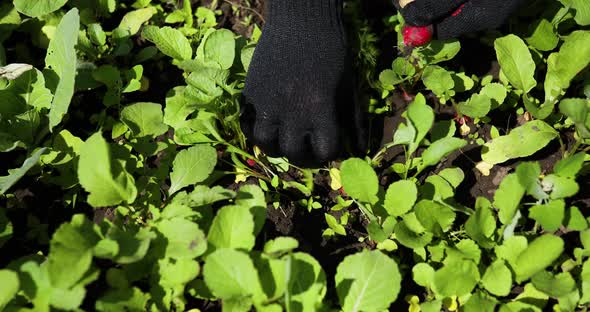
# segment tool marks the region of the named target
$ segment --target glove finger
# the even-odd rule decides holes
[[[468,0],[416,0],[408,4],[404,8],[400,8],[399,3],[395,0],[394,3],[404,18],[406,23],[415,26],[424,26],[432,24],[433,22],[451,14],[454,11],[461,5]]]
[[[455,38],[466,33],[494,29],[503,25],[510,16],[526,0],[496,1],[498,0],[487,0],[483,1],[468,1],[452,14],[435,25],[435,36],[440,40]]]

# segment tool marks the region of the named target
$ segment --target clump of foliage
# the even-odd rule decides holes
[[[345,311],[383,311],[395,306],[414,311],[498,311],[586,310],[590,299],[590,199],[583,189],[588,187],[590,126],[590,2],[579,0],[544,0],[534,4],[541,17],[522,17],[500,31],[487,33],[480,48],[493,51],[500,70],[482,75],[470,73],[457,58],[462,49],[460,40],[436,41],[413,49],[403,47],[401,18],[396,15],[383,19],[383,24],[396,31],[401,54],[375,78],[378,33],[358,14],[353,15],[361,74],[368,82],[372,114],[392,115],[395,100],[406,101],[391,140],[362,158],[351,158],[322,169],[303,169],[290,165],[286,159],[267,157],[261,151],[248,149],[239,126],[240,94],[260,30],[254,23],[253,1],[192,5],[192,1],[136,0],[13,0],[0,3],[0,156],[3,160],[0,181],[0,311],[95,310],[100,311],[195,310],[216,304],[228,311],[311,311],[337,309]],[[331,267],[297,238],[269,232],[269,215],[290,207],[303,211],[310,218],[321,218],[322,232],[317,241],[357,243]],[[243,35],[219,26],[228,14],[247,16],[239,21]],[[489,177],[496,183],[471,200],[463,193]],[[449,161],[474,150],[460,163]],[[437,113],[451,109],[455,116]]]

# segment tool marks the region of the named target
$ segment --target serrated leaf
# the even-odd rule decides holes
[[[99,131],[87,139],[80,149],[77,174],[80,183],[86,191],[90,193],[88,197],[88,203],[94,207],[100,207],[116,205],[124,201],[131,204],[135,199],[137,194],[134,177],[125,170],[123,161],[113,159],[111,153],[111,149]]]
[[[378,311],[386,309],[397,297],[401,287],[401,276],[396,262],[384,254],[379,251],[365,251],[346,257],[338,266],[335,278],[336,286],[339,299],[343,311]]]
[[[217,161],[217,154],[216,149],[208,145],[200,144],[181,151],[177,154],[173,162],[173,170],[170,176],[171,182],[171,186],[169,190],[169,194],[173,194],[182,188],[203,181],[212,173]]]
[[[38,163],[40,159],[42,154],[44,154],[48,149],[44,147],[39,149],[24,161],[23,165],[20,168],[9,171],[9,175],[0,177],[0,195],[4,194],[7,190],[20,180],[26,173]]]
[[[527,93],[535,87],[537,83],[534,78],[535,69],[535,65],[530,52],[523,40],[517,36],[511,34],[495,40],[494,45],[501,69],[512,85],[521,90]]]
[[[394,216],[400,216],[411,210],[411,209],[416,201],[418,192],[417,188],[414,182],[407,180],[401,180],[393,183],[389,186],[385,196],[384,207],[387,211],[389,215]]]
[[[80,19],[78,13],[78,9],[74,8],[65,14],[57,27],[54,37],[49,43],[45,60],[47,74],[56,75],[57,81],[54,91],[52,90],[54,95],[49,114],[49,126],[51,130],[60,123],[63,117],[67,113],[74,91],[77,60],[75,46],[77,42],[80,23]]]
[[[154,43],[161,52],[179,61],[185,60],[189,60],[192,58],[193,52],[191,45],[187,38],[178,30],[167,26],[162,28],[159,28],[155,26],[146,26],[142,32],[142,36],[146,38],[150,42]]]
[[[501,136],[485,144],[482,150],[482,160],[489,164],[495,164],[502,163],[508,160],[532,155],[543,148],[553,140],[558,137],[558,132],[552,127],[541,120],[534,120],[512,130],[508,135]]]
[[[378,188],[378,179],[376,174],[372,167],[366,162],[358,158],[352,158],[344,161],[341,165],[340,169],[342,182],[344,189],[348,195],[360,201],[373,204],[378,200],[377,196]]]
[[[146,102],[141,102],[139,103],[135,103],[125,107],[121,112],[121,120],[132,132],[135,137],[139,138],[147,136],[154,137],[162,134],[168,130],[168,128],[163,122],[163,116],[161,104]]]
[[[208,236],[209,243],[216,248],[226,248],[243,249],[249,251],[254,247],[255,242],[253,217],[248,208],[241,206],[227,206],[220,209],[213,220]]]
[[[496,260],[487,268],[481,280],[482,284],[486,290],[493,294],[497,296],[507,296],[511,290],[512,282],[512,274],[510,270],[506,265],[503,260]]]
[[[21,13],[31,17],[40,17],[55,11],[59,9],[66,4],[67,0],[38,0],[34,1],[26,0],[14,0],[14,5],[17,10]]]
[[[526,280],[549,266],[560,256],[563,251],[564,245],[564,241],[559,237],[549,234],[545,234],[534,239],[523,252],[520,253],[512,267],[516,275],[516,281],[519,283]]]

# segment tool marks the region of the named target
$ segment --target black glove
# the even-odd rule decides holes
[[[242,102],[241,127],[247,138],[270,156],[286,156],[292,163],[306,166],[319,164],[335,158],[342,149],[345,138],[358,138],[356,146],[362,147],[365,134],[360,128],[359,118],[355,119],[359,110],[356,101],[350,50],[346,43],[342,19],[342,0],[270,0],[266,23],[248,70]]]
[[[463,34],[473,32],[497,28],[506,22],[510,15],[519,8],[519,6],[527,0],[416,0],[408,4],[404,8],[400,8],[396,0],[393,1],[408,24],[416,26],[420,26],[433,25],[435,38],[443,39],[455,38]]]

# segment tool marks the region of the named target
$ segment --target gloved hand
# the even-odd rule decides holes
[[[304,166],[315,166],[336,158],[342,151],[346,141],[350,142],[353,149],[362,149],[366,135],[363,129],[360,110],[356,100],[352,60],[344,32],[342,17],[342,0],[267,0],[268,9],[267,20],[249,67],[243,92],[241,122],[242,129],[248,141],[260,147],[269,156],[286,156],[291,163]]]
[[[444,39],[455,38],[463,34],[473,32],[492,29],[496,28],[504,24],[509,17],[526,0],[416,0],[401,6],[399,0],[394,0],[394,4],[398,9],[404,18],[407,24],[414,26],[433,26],[434,36],[438,39]]]

